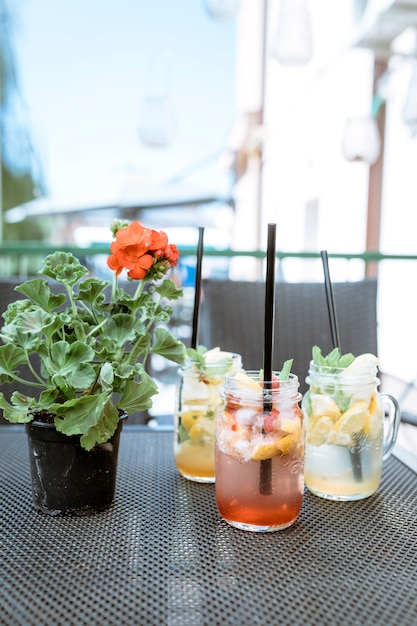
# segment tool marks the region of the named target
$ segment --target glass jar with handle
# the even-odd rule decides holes
[[[392,396],[378,393],[379,380],[377,376],[377,358],[372,355],[362,355],[346,368],[319,365],[311,360],[307,380],[309,387],[302,401],[302,407],[305,417],[306,429],[305,482],[309,490],[316,495],[331,500],[359,500],[370,496],[378,489],[381,480],[383,460],[389,456],[395,443],[400,422],[400,411],[397,401]]]

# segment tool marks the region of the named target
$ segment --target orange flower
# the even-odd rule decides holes
[[[134,222],[124,227],[118,229],[115,234],[116,239],[111,245],[111,250],[112,254],[108,257],[107,265],[119,275],[123,269],[127,269],[129,278],[140,280],[145,278],[156,261],[168,261],[169,265],[166,267],[177,265],[179,255],[176,245],[168,245],[168,236],[162,231],[158,232],[144,227],[140,222]]]
[[[155,258],[159,260],[165,260],[169,261],[170,265],[176,266],[179,258],[179,253],[176,244],[169,244],[167,235],[162,231],[158,232],[156,231],[152,231],[152,238],[151,249],[153,253]]]
[[[180,255],[177,246],[174,244],[169,244],[165,249],[164,254],[165,258],[169,261],[172,266],[176,266]]]
[[[168,245],[168,239],[167,235],[163,231],[159,231],[151,230],[152,238],[150,246],[150,249],[155,253],[154,256],[162,256],[162,249]]]

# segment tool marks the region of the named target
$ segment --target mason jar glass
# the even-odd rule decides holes
[[[376,365],[367,370],[351,374],[348,369],[328,367],[311,362],[307,379],[309,387],[302,401],[302,408],[305,416],[306,432],[305,483],[309,490],[316,495],[330,500],[359,500],[370,496],[378,489],[381,479],[383,460],[389,456],[395,443],[400,421],[400,412],[397,401],[391,396],[378,393],[379,382]]]
[[[288,380],[280,381],[276,379],[264,386],[260,371],[251,371],[242,376],[227,376],[223,393],[225,405],[217,416],[215,465],[216,471],[216,499],[219,512],[223,519],[233,526],[243,530],[265,532],[283,529],[293,524],[299,515],[302,504],[304,487],[303,472],[304,450],[304,435],[303,414],[298,405],[302,396],[298,391],[299,383],[296,375],[290,374]]]
[[[187,479],[198,482],[215,482],[214,453],[216,416],[222,405],[222,399],[221,394],[226,374],[236,372],[241,369],[242,363],[240,354],[224,353],[225,357],[211,361],[198,362],[189,359],[184,367],[179,370],[179,382],[176,388],[174,422],[174,457],[178,471]]]

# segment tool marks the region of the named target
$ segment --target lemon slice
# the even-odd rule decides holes
[[[190,429],[188,434],[192,440],[196,440],[197,438],[205,436],[209,436],[214,437],[215,429],[215,423],[214,421],[204,417],[205,418],[199,418]]]
[[[289,419],[287,418],[282,420],[282,430],[287,433],[296,434],[300,433],[301,427],[301,422],[299,418],[293,419]]]
[[[375,439],[379,436],[383,426],[380,416],[374,413],[369,415],[365,422],[363,429],[369,440]]]
[[[363,430],[365,423],[369,416],[367,401],[359,400],[348,409],[335,424],[335,431],[342,434],[353,434]]]
[[[188,432],[197,422],[200,418],[204,416],[204,411],[197,412],[195,411],[186,411],[188,412],[183,412],[181,415],[181,423]]]
[[[251,455],[251,459],[255,461],[260,461],[265,460],[277,455],[278,451],[277,444],[274,442],[270,443],[261,443],[256,445]]]
[[[308,435],[308,440],[312,445],[317,446],[327,443],[330,436],[333,431],[334,424],[332,419],[327,416],[321,416],[315,423],[310,431]]]
[[[341,412],[339,408],[333,399],[326,395],[320,394],[311,394],[311,405],[313,414],[317,416],[321,416],[325,415],[329,417],[334,421],[338,420],[341,416]]]
[[[234,378],[240,388],[247,388],[259,390],[261,387],[260,383],[256,381],[252,378],[243,372],[239,371],[235,374]]]
[[[221,351],[219,347],[217,347],[206,351],[204,354],[204,358],[206,362],[210,362],[211,363],[219,361],[228,358],[233,358],[233,352]]]
[[[369,408],[369,413],[371,414],[378,413],[379,408],[378,399],[376,394],[373,394],[370,401]]]
[[[370,353],[366,353],[356,357],[354,361],[346,368],[345,368],[341,374],[343,376],[361,375],[362,374],[372,373],[373,369],[377,367],[379,363],[379,359],[374,355]]]
[[[287,454],[297,443],[299,439],[299,438],[298,434],[294,433],[292,433],[285,436],[280,439],[277,445],[278,449],[284,454]]]
[[[334,437],[334,441],[331,442],[337,445],[347,447],[351,445],[352,444],[352,440],[350,435],[345,433],[341,433],[337,432]]]

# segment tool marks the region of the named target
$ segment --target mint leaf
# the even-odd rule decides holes
[[[351,353],[348,353],[340,357],[339,363],[338,367],[346,368],[355,360],[355,356]]]
[[[317,346],[313,346],[312,351],[312,359],[314,364],[318,366],[323,366],[328,367],[333,369],[342,368],[346,368],[352,363],[355,358],[352,353],[346,353],[345,355],[341,355],[338,347],[334,348],[327,356],[323,356],[321,349]]]
[[[313,363],[319,366],[322,365],[322,366],[326,364],[320,348],[317,346],[313,346],[312,351],[312,357]]]
[[[281,369],[279,377],[281,381],[288,380],[291,370],[293,362],[293,358],[285,361]]]

